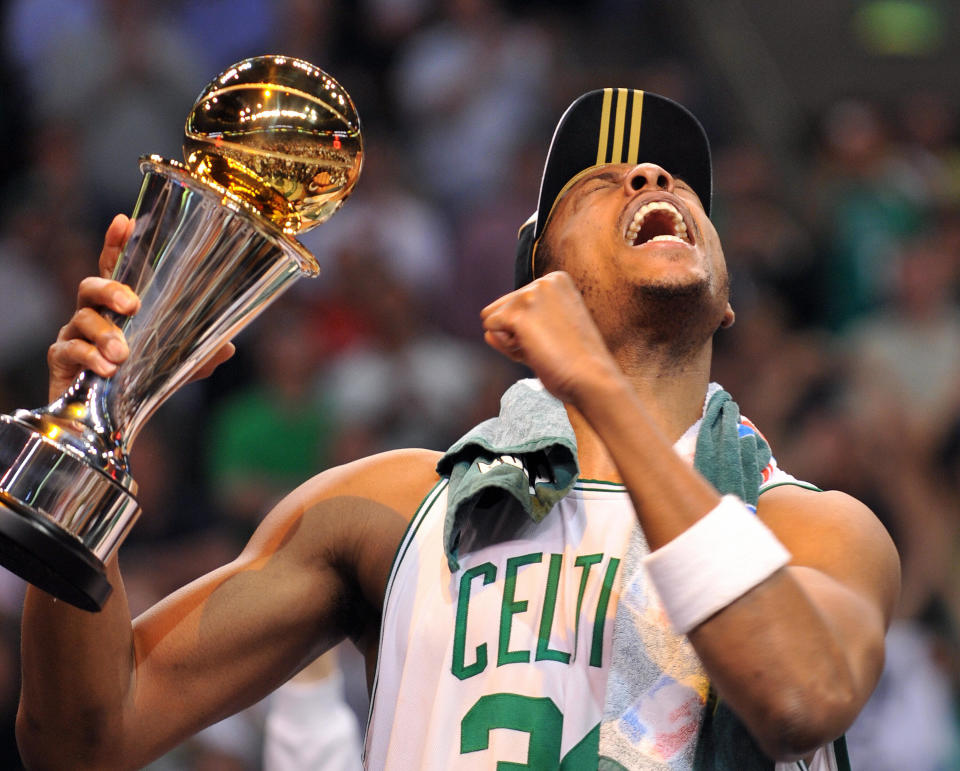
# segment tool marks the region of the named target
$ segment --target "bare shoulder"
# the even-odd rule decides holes
[[[432,450],[418,449],[405,449],[387,452],[364,458],[328,470],[318,475],[303,485],[299,492],[306,497],[308,503],[335,496],[357,496],[389,507],[398,511],[407,511],[409,519],[424,496],[439,479],[436,466],[441,454]]]
[[[300,526],[306,519],[316,519],[325,512],[330,515],[321,519],[335,519],[348,529],[379,515],[405,523],[412,517],[421,500],[439,479],[435,467],[440,454],[427,450],[397,450],[364,458],[323,471],[304,483],[283,499],[268,516],[258,531],[258,536],[273,537],[277,529],[286,529],[293,520]]]
[[[859,588],[876,597],[886,611],[891,612],[899,592],[900,567],[897,551],[885,527],[867,506],[852,496],[839,491],[818,491],[794,485],[781,485],[762,494],[758,504],[757,514],[777,535],[791,553],[793,565],[812,568],[828,574],[852,588]]]
[[[838,491],[819,491],[795,485],[782,485],[762,493],[756,510],[761,519],[796,553],[816,552],[828,554],[835,551],[847,552],[854,546],[873,552],[883,553],[893,549],[892,542],[883,525],[866,505],[848,494]]]
[[[333,568],[342,580],[354,586],[370,606],[379,609],[393,557],[410,521],[424,499],[440,478],[435,469],[440,453],[427,450],[397,450],[368,457],[326,470],[304,483],[277,505],[260,526],[241,557],[256,562],[277,551],[282,546],[298,562],[309,570]]]

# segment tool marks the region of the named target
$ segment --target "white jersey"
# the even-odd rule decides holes
[[[531,523],[516,539],[459,556],[461,570],[451,575],[441,543],[448,485],[441,481],[418,512],[402,545],[388,586],[366,752],[367,766],[374,769],[491,769],[499,760],[552,769],[595,729],[602,716],[613,619],[617,603],[617,573],[634,520],[624,487],[578,485],[538,526]]]
[[[621,599],[620,572],[630,538],[639,525],[624,485],[582,479],[541,523],[526,522],[511,539],[459,555],[460,571],[450,573],[442,542],[448,480],[442,480],[428,495],[413,519],[397,552],[386,592],[378,663],[365,748],[366,766],[372,769],[492,769],[501,761],[532,768],[580,769],[589,758],[596,765],[599,730],[604,711],[614,618]],[[646,668],[625,730],[637,739],[652,769],[690,769],[709,684],[704,670],[686,637],[673,634],[653,586],[638,586],[636,577],[627,591],[630,611],[640,620]],[[772,462],[764,472],[762,489],[795,481]],[[691,459],[695,426],[677,443],[676,450]]]

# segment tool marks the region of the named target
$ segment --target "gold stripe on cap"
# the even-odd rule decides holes
[[[628,98],[628,89],[618,89],[618,93],[613,146],[612,146],[610,163],[616,164],[621,162],[625,127],[626,110]]]
[[[641,90],[634,90],[629,144],[626,162],[633,165],[638,164],[639,142],[642,117],[643,101],[644,92]]]
[[[609,130],[610,111],[612,99],[612,88],[605,88],[604,90],[600,123],[598,147],[596,164],[599,165],[606,163],[607,138]]]

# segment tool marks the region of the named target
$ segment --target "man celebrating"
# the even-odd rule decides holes
[[[548,154],[536,213],[520,232],[516,289],[482,311],[485,341],[535,373],[506,392],[500,416],[477,427],[443,455],[424,450],[395,451],[325,471],[296,489],[268,515],[238,559],[185,587],[131,622],[115,558],[107,568],[115,591],[100,614],[85,613],[29,588],[23,615],[23,685],[17,735],[29,765],[96,769],[140,767],[203,727],[260,699],[337,641],[349,635],[367,657],[372,703],[364,756],[369,769],[548,768],[748,769],[848,767],[842,737],[877,683],[883,660],[883,636],[898,595],[899,561],[886,531],[863,505],[840,492],[821,492],[779,470],[762,435],[709,377],[713,333],[733,322],[725,262],[709,213],[712,185],[709,146],[700,124],[683,107],[656,94],[609,88],[579,97],[561,118]],[[82,282],[79,309],[50,350],[51,395],[58,396],[82,367],[109,376],[127,353],[120,332],[93,308],[135,313],[137,301],[130,291],[105,277]],[[128,224],[118,216],[106,234],[100,273],[111,270]]]

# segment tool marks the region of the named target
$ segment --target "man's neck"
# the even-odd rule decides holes
[[[666,363],[648,359],[645,361],[636,356],[616,356],[621,368],[652,422],[666,441],[672,444],[702,415],[703,404],[709,382],[711,349],[709,344],[700,355],[682,364],[675,362]],[[602,441],[581,413],[575,408],[567,405],[567,411],[577,439],[581,478],[620,481],[621,476]]]

